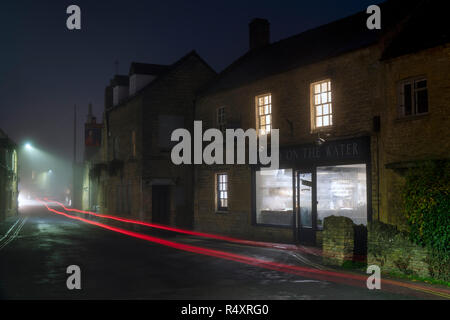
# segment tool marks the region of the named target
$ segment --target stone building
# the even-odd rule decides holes
[[[0,128],[0,222],[7,218],[18,214],[18,157],[17,146]]]
[[[249,25],[250,50],[226,68],[209,87],[200,93],[196,102],[196,119],[203,121],[203,129],[216,128],[223,130],[228,128],[257,129],[259,136],[270,135],[273,129],[280,129],[280,169],[263,172],[259,165],[196,165],[195,180],[195,226],[198,230],[267,241],[317,243],[321,242],[324,219],[332,215],[349,217],[356,225],[365,225],[374,219],[402,226],[402,214],[398,211],[399,193],[395,189],[402,179],[398,170],[417,160],[450,158],[449,137],[450,52],[448,27],[443,9],[427,1],[388,1],[380,5],[382,14],[382,30],[370,30],[365,26],[368,15],[365,11],[270,44],[270,23],[263,19],[255,19]]]
[[[172,130],[179,128],[191,128],[194,117],[194,104],[196,92],[215,77],[216,73],[194,50],[171,65],[159,65],[132,62],[128,75],[116,75],[105,90],[105,106],[101,149],[92,160],[90,166],[89,181],[98,190],[93,193],[91,205],[97,207],[99,211],[161,223],[189,227],[193,226],[193,166],[177,166],[172,163],[170,157]]]

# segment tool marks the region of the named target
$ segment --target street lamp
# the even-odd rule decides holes
[[[32,148],[32,147],[31,143],[27,143],[26,142],[25,147],[27,150],[31,150]]]

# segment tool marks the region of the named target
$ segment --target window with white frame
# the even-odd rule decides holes
[[[217,107],[216,116],[217,126],[220,131],[225,132],[226,128],[226,108],[224,107],[219,107],[218,109]]]
[[[256,97],[257,111],[257,128],[260,135],[270,134],[272,126],[272,107],[271,94],[267,94]]]
[[[324,80],[322,81],[316,82],[311,85],[311,98],[312,104],[313,126],[315,129],[332,126],[333,122],[332,102],[331,85],[331,80]]]
[[[399,116],[403,117],[424,114],[428,112],[428,98],[427,83],[427,79],[423,77],[418,77],[401,81],[399,87]]]
[[[228,175],[225,173],[220,173],[216,175],[216,192],[217,210],[220,211],[224,211],[228,210]]]

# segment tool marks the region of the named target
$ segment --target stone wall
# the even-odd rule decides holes
[[[381,268],[382,272],[388,272],[401,273],[407,275],[412,275],[426,278],[432,276],[432,271],[430,270],[429,259],[430,253],[427,249],[413,243],[409,240],[406,232],[400,231],[394,226],[385,224],[381,222],[376,221],[369,223],[368,229],[368,265],[377,265]]]
[[[354,253],[354,224],[350,218],[339,216],[329,216],[324,219],[324,228],[322,234],[323,262],[327,264],[337,265],[341,265],[346,261],[352,261]]]

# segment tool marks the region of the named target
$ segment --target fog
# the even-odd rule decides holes
[[[66,200],[70,197],[70,193],[72,182],[72,163],[69,161],[50,154],[30,144],[20,147],[18,160],[19,166],[19,201],[45,197],[57,200]]]

